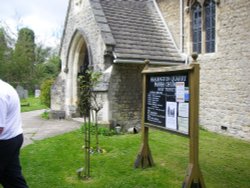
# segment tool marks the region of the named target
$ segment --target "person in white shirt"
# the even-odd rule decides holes
[[[0,80],[0,184],[2,184],[4,188],[28,188],[26,181],[23,177],[19,158],[20,149],[22,145],[23,141],[23,134],[21,118],[20,107],[20,102],[19,97],[15,89],[10,85],[4,81]]]

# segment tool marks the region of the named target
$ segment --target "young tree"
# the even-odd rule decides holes
[[[99,72],[91,72],[90,75],[91,90],[92,90],[90,98],[91,100],[91,106],[90,108],[93,113],[92,117],[93,119],[96,131],[95,130],[96,142],[96,146],[95,148],[96,152],[101,153],[102,151],[102,150],[99,146],[99,137],[98,120],[98,112],[103,108],[103,104],[99,101],[98,102],[97,94],[98,93],[94,92],[94,87],[99,83],[101,75],[103,75]]]
[[[84,175],[83,179],[88,179],[90,176],[90,128],[91,124],[90,121],[90,117],[91,93],[90,76],[89,71],[86,70],[80,74],[78,78],[79,86],[79,105],[78,103],[80,115],[84,118],[84,149],[85,155],[84,153],[85,158]]]
[[[79,110],[84,119],[84,140],[85,144],[84,148],[85,152],[85,163],[84,174],[84,178],[87,179],[90,177],[90,128],[91,124],[90,119],[90,114],[91,110],[95,111],[95,115],[93,118],[95,119],[96,133],[96,151],[98,152],[100,151],[98,137],[98,132],[97,115],[99,111],[102,107],[98,102],[97,100],[97,96],[94,92],[93,89],[99,81],[101,74],[102,73],[92,71],[92,70],[87,69],[80,75],[78,80],[79,82],[79,94],[80,92],[79,99]]]

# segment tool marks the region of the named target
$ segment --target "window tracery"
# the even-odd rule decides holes
[[[202,52],[206,53],[210,53],[215,52],[216,40],[216,4],[220,3],[219,2],[218,0],[188,0],[187,3],[188,6],[191,14],[190,16],[191,20],[191,26],[190,24],[191,30],[192,50],[193,52],[202,53]]]
[[[214,52],[215,50],[215,12],[216,14],[215,4],[213,0],[208,0],[204,2],[205,14],[205,32],[206,38],[205,36],[206,46],[206,51],[207,53]]]
[[[202,20],[201,11],[201,7],[199,3],[197,2],[192,5],[192,32],[193,48],[193,52],[201,53],[201,36],[202,38],[201,31],[201,18]]]

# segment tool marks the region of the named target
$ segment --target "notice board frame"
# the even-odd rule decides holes
[[[199,86],[200,68],[198,63],[196,62],[197,56],[193,56],[193,61],[190,65],[185,65],[169,67],[149,67],[149,62],[147,59],[145,62],[145,67],[142,73],[143,77],[142,84],[143,88],[142,99],[142,143],[141,148],[137,157],[134,164],[135,168],[141,167],[144,168],[149,167],[154,165],[154,163],[149,146],[148,141],[148,137],[149,127],[154,128],[169,132],[186,136],[189,138],[189,164],[187,170],[186,176],[183,183],[182,187],[185,188],[196,187],[205,188],[205,184],[203,178],[199,165],[199,158],[198,160],[199,152],[199,91]],[[177,131],[170,130],[154,124],[145,121],[146,101],[146,93],[147,75],[152,74],[160,75],[167,72],[176,73],[188,73],[189,91],[190,96],[189,103],[189,134],[184,134]]]
[[[193,68],[193,66],[187,65],[181,66],[150,68],[145,68],[142,72],[144,78],[143,85],[143,114],[144,118],[142,119],[143,123],[146,126],[177,134],[184,136],[189,136],[190,128],[190,117],[189,119],[190,109],[190,89],[189,85],[192,80],[192,77],[190,72]],[[168,102],[175,105],[176,104],[175,114],[174,117],[176,126],[176,130],[167,127],[166,107]],[[176,83],[184,83],[183,92],[187,91],[188,100],[182,99],[184,100],[180,102],[172,98],[176,98]],[[178,118],[186,119],[188,126],[187,131],[180,131],[179,128]],[[179,112],[180,104],[184,104],[188,107],[187,111],[188,116],[184,118],[179,116]],[[165,98],[167,98],[165,87],[168,87],[175,96],[169,96],[169,100]],[[151,86],[158,90],[163,88],[165,90],[162,92],[156,91],[152,91],[152,88],[148,88]],[[161,114],[157,114],[157,110],[153,109],[153,111],[149,110],[153,108],[158,108],[158,106],[163,107],[158,110]],[[158,118],[156,117],[151,117],[150,112],[156,116],[162,116]],[[156,119],[156,123],[149,120],[149,115],[151,119]],[[159,81],[149,81],[157,79]],[[153,105],[149,105],[149,99],[151,104],[153,103]],[[151,85],[159,85],[155,87]],[[161,100],[155,101],[160,98]],[[158,104],[158,102],[162,104]]]

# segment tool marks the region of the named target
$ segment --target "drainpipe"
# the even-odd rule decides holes
[[[180,0],[180,51],[183,55],[185,60],[185,64],[188,64],[189,63],[188,59],[188,55],[185,53],[184,52],[184,0]]]
[[[183,3],[184,5],[183,0],[180,0],[180,50],[182,54],[184,52],[183,47],[184,34],[184,30],[183,19],[184,18],[183,11]]]

